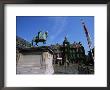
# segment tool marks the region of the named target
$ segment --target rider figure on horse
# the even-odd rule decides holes
[[[35,42],[38,47],[37,43],[39,42],[43,42],[44,45],[46,43],[47,35],[48,37],[48,32],[41,33],[43,32],[39,31],[38,34],[39,35],[35,37],[32,41],[32,45],[33,47],[33,42]]]

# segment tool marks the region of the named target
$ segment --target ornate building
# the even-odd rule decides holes
[[[86,56],[85,53],[84,47],[82,46],[81,42],[78,43],[74,42],[73,44],[69,44],[71,43],[67,40],[66,36],[63,42],[63,45],[55,44],[57,45],[51,45],[52,50],[53,48],[54,54],[54,64],[58,64],[59,62],[60,65],[64,65],[66,62],[66,64],[73,63],[84,63],[85,61]]]

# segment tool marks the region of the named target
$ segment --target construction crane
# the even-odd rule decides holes
[[[90,51],[92,55],[92,59],[93,57],[94,59],[92,51],[92,46],[91,48],[92,43],[91,40],[90,35],[84,22],[82,18],[81,21],[81,22],[84,29],[84,31],[86,35],[87,40]]]

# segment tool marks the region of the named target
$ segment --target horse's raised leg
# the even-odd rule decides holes
[[[44,44],[46,44],[45,40],[43,43]]]
[[[36,42],[37,47],[39,45],[37,43],[39,42]]]

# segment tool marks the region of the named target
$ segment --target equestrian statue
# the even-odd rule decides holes
[[[38,45],[39,42],[43,42],[43,44],[46,44],[46,41],[48,36],[48,32],[46,32],[42,33],[41,31],[37,33],[39,34],[33,38],[32,41],[32,47],[34,42],[35,42],[38,47]]]

